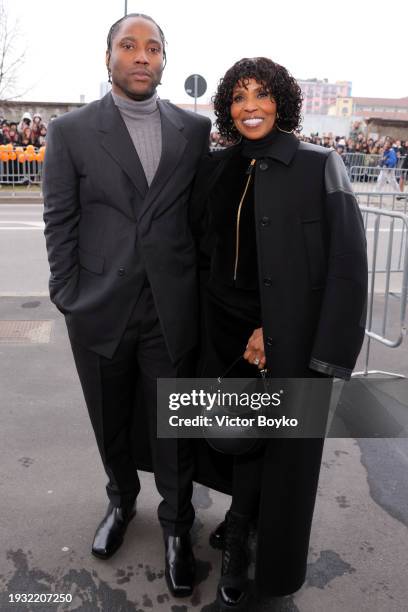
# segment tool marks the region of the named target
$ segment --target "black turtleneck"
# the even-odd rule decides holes
[[[254,140],[249,139],[245,138],[242,139],[242,154],[244,157],[252,159],[252,158],[259,159],[267,156],[268,149],[271,144],[275,141],[278,135],[278,131],[274,129],[262,138]]]
[[[210,196],[209,207],[211,223],[211,232],[217,237],[212,259],[211,279],[209,285],[210,292],[216,298],[225,302],[250,316],[256,324],[260,319],[259,283],[255,226],[254,189],[256,168],[252,167],[252,175],[246,195],[241,207],[239,226],[239,237],[238,260],[236,266],[237,232],[237,217],[240,200],[245,189],[251,159],[260,159],[267,156],[268,148],[276,137],[276,130],[261,139],[255,140],[243,139],[237,153],[233,155],[226,165]]]

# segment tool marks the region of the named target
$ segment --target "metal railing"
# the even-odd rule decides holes
[[[347,168],[350,168],[354,166],[358,166],[373,167],[379,166],[382,156],[381,154],[359,153],[348,153],[347,152],[340,154]],[[402,156],[398,159],[397,168],[401,167],[406,156]]]
[[[408,192],[387,192],[361,191],[355,190],[354,193],[360,206],[364,206],[384,210],[389,210],[406,214],[408,214]]]
[[[380,370],[369,370],[371,340],[375,340],[386,346],[393,348],[400,346],[407,332],[406,321],[407,298],[408,292],[408,215],[400,212],[366,206],[359,206],[363,216],[367,239],[369,268],[369,287],[366,332],[367,340],[365,349],[364,370],[353,375],[381,374],[401,378],[406,377],[398,373]],[[391,329],[389,316],[391,299],[399,299],[399,315],[397,326]]]
[[[343,160],[346,167],[349,168],[353,166],[376,166],[380,163],[381,155],[375,154],[353,153],[346,153],[348,152],[341,154]]]
[[[401,177],[406,183],[408,170],[407,169],[393,168],[358,166],[353,166],[348,169],[348,172],[351,183],[371,183],[376,188],[378,187],[380,191],[384,190],[380,187],[385,183],[389,183],[393,187],[395,191],[399,191],[398,183]]]
[[[26,161],[22,162],[14,161],[10,161],[6,162],[0,162],[0,184],[8,186],[12,188],[19,185],[30,187],[32,185],[40,185],[42,176],[42,169],[43,163],[36,161]]]
[[[11,145],[0,145],[0,185],[7,189],[7,194],[16,195],[16,188],[21,187],[26,187],[26,191],[34,186],[39,187],[41,184],[45,146],[39,149],[35,148],[31,145],[25,148],[21,147],[14,147]]]

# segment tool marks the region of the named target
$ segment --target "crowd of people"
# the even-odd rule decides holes
[[[353,179],[366,182],[376,181],[376,191],[388,190],[395,192],[404,192],[408,167],[408,140],[394,139],[388,136],[375,140],[371,138],[366,139],[361,132],[351,133],[349,138],[341,137],[330,134],[319,137],[318,133],[308,138],[301,137],[302,140],[328,148],[334,148],[342,158],[347,168],[354,166],[368,166],[381,168],[379,175],[373,174],[362,174]],[[350,154],[361,154],[365,156],[362,160],[355,162]],[[395,172],[399,167],[398,177]]]
[[[366,138],[363,133],[353,134],[352,131],[349,137],[341,136],[335,136],[331,133],[320,136],[317,132],[308,137],[301,135],[300,138],[302,141],[309,142],[328,148],[335,148],[339,154],[348,153],[357,153],[373,155],[383,155],[388,142],[398,158],[407,156],[408,150],[408,140],[394,139],[387,137],[383,137],[376,139],[370,138]]]
[[[382,155],[386,149],[389,142],[398,159],[408,154],[408,140],[394,139],[387,137],[382,137],[377,139],[367,138],[354,124],[348,137],[335,135],[331,132],[321,134],[313,133],[308,136],[300,134],[299,139],[303,141],[329,148],[334,148],[341,155],[349,153],[357,153],[373,155]],[[19,123],[0,117],[0,145],[10,143],[16,146],[27,146],[31,144],[37,148],[45,145],[47,133],[47,125],[39,114],[32,115],[25,111]],[[223,148],[229,145],[217,132],[211,132],[211,143],[212,148]]]
[[[396,153],[397,158],[404,157],[408,154],[408,140],[397,139],[393,139],[389,137],[382,137],[377,139],[367,138],[360,132],[356,133],[352,131],[349,136],[335,136],[332,132],[325,134],[313,133],[309,136],[300,133],[299,138],[302,142],[307,142],[329,148],[333,148],[341,155],[348,153],[357,153],[373,155],[382,155],[386,149],[387,142]],[[211,135],[211,143],[212,147],[224,147],[228,145],[218,133],[214,132]]]
[[[408,164],[408,140],[396,139],[386,136],[376,139],[366,137],[356,124],[353,124],[349,137],[343,136],[336,136],[332,133],[325,134],[313,133],[309,136],[298,134],[299,139],[304,142],[335,149],[342,158],[346,167],[350,170],[351,166],[360,166],[381,167],[380,174],[362,174],[357,177],[350,176],[352,181],[376,182],[376,191],[387,189],[391,191],[404,193],[407,180]],[[229,144],[218,132],[211,132],[211,146],[212,150],[226,148]],[[361,157],[358,162],[352,154],[360,154],[366,157]],[[398,176],[395,175],[398,167]]]
[[[39,114],[34,114],[32,117],[29,112],[25,112],[21,118],[20,122],[10,121],[5,118],[0,117],[0,145],[6,145],[11,143],[12,145],[26,147],[29,145],[39,148],[45,145],[47,133],[47,125]]]

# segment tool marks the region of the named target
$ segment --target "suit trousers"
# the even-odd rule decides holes
[[[191,502],[194,465],[189,439],[158,439],[156,433],[156,378],[161,377],[171,378],[180,376],[191,377],[194,361],[190,353],[175,366],[171,361],[162,332],[150,287],[145,285],[139,298],[114,356],[110,360],[87,349],[71,338],[71,344],[76,366],[101,457],[108,477],[107,495],[114,506],[132,506],[140,490],[140,484],[132,452],[132,433],[135,411],[144,411],[144,421],[148,424],[154,473],[157,488],[163,499],[158,508],[158,518],[165,532],[171,535],[181,535],[190,529],[194,520],[194,509]]]

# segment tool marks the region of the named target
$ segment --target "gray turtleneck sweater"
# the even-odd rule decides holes
[[[126,125],[139,157],[149,186],[150,186],[159,164],[162,148],[161,123],[160,112],[157,103],[157,94],[155,93],[151,98],[141,101],[135,101],[124,98],[112,92],[111,91],[114,102],[118,109]]]

